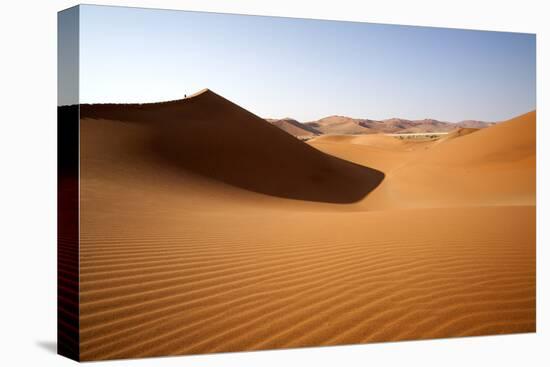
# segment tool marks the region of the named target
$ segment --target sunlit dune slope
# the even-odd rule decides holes
[[[468,135],[475,132],[479,131],[481,129],[475,128],[466,128],[460,127],[456,129],[451,131],[447,134],[437,139],[436,143],[439,144],[443,142]]]
[[[451,139],[426,149],[395,171],[389,172],[383,186],[373,193],[371,204],[375,207],[434,207],[496,205],[535,205],[536,173],[536,130],[535,126],[536,114],[534,111],[513,119],[458,138]]]
[[[364,200],[362,204],[371,209],[465,206],[492,205],[534,205],[535,199],[536,112],[533,111],[507,121],[479,130],[463,128],[453,132],[439,140],[431,142],[418,142],[396,141],[390,137],[377,135],[356,137],[336,136],[323,136],[312,140],[310,144],[319,149],[342,158],[380,170],[386,174],[384,182]]]
[[[526,163],[526,168],[530,168],[527,162],[534,163],[536,147],[536,111],[528,113],[498,124],[478,131],[474,134],[470,134],[459,139],[454,139],[445,144],[436,146],[425,159],[430,162],[445,165],[467,165],[471,164],[480,165],[507,165],[520,162]]]

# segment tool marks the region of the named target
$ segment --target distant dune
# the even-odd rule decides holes
[[[473,120],[465,120],[455,124],[463,128],[472,128],[479,129],[491,126],[495,124],[494,122],[488,122]]]
[[[382,120],[361,119],[335,115],[326,117],[319,120],[302,123],[296,120],[290,118],[280,119],[265,119],[268,121],[294,136],[304,138],[310,138],[315,136],[324,134],[329,135],[355,135],[385,133],[420,133],[447,132],[455,130],[458,128],[472,128],[479,129],[494,125],[494,123],[474,120],[468,120],[452,123],[433,119],[415,120],[410,120],[399,118],[394,118]]]
[[[460,137],[468,135],[475,132],[480,131],[480,129],[476,128],[475,128],[458,127],[447,134],[438,138],[436,144],[440,144],[447,141]]]
[[[363,134],[374,133],[368,127],[361,125],[360,120],[347,117],[343,116],[331,116],[323,118],[317,121],[307,123],[304,125],[312,127],[324,134]]]
[[[310,126],[306,124],[302,124],[296,120],[289,118],[285,118],[281,119],[265,119],[270,123],[278,127],[284,131],[288,133],[297,137],[304,138],[313,137],[321,134],[321,132]]]
[[[80,348],[82,360],[204,353],[525,332],[535,332],[535,118],[535,111],[485,129],[458,129],[439,141],[402,140],[379,134],[313,136],[307,144],[207,89],[187,99],[155,104],[81,105],[80,228]],[[372,130],[345,119],[334,118],[319,124],[353,128]]]

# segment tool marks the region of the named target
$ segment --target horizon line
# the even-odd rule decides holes
[[[219,96],[265,120],[281,120],[290,119],[302,124],[319,121],[320,120],[331,117],[341,117],[358,120],[385,121],[395,119],[406,120],[416,122],[426,120],[431,120],[446,123],[456,124],[466,121],[475,121],[487,123],[497,123],[509,120],[513,118],[536,110],[536,107],[525,112],[517,114],[505,119],[497,120],[491,120],[467,118],[455,121],[451,121],[444,119],[440,119],[432,117],[426,117],[418,119],[405,118],[395,116],[387,118],[378,119],[359,117],[353,117],[349,115],[335,114],[331,114],[312,120],[300,120],[293,117],[287,116],[279,118],[269,117],[263,117],[241,106],[241,105],[218,94],[209,88],[206,87],[188,95],[184,93],[184,98],[169,99],[151,102],[102,102],[88,103],[90,102],[67,105],[58,105],[58,107],[79,105],[105,105],[109,104],[116,105],[136,105],[159,104],[181,101],[202,95],[207,92],[215,94]]]

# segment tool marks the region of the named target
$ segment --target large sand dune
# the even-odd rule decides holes
[[[103,123],[92,123],[91,131],[85,131],[84,135],[91,139],[98,134],[107,134],[118,140],[127,139],[133,148],[132,159],[141,156],[154,156],[164,164],[171,165],[171,169],[189,171],[252,191],[289,198],[315,201],[338,202],[353,202],[362,198],[382,181],[383,174],[370,168],[354,164],[323,153],[295,139],[269,123],[212,92],[207,90],[184,100],[144,105],[81,105],[82,118],[102,119]],[[128,138],[125,128],[140,136],[138,143],[136,137]],[[104,120],[132,123],[136,126],[127,127],[120,123],[110,123]],[[108,160],[111,156],[107,150],[100,153]],[[92,157],[98,155],[93,151]]]
[[[80,316],[82,360],[262,349],[535,331],[535,112],[467,135],[461,134],[440,143],[402,141],[386,136],[323,136],[304,143],[214,93],[209,91],[185,100],[145,105],[101,105],[81,106],[81,300]]]

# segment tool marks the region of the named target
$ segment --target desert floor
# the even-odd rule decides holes
[[[88,360],[236,351],[527,332],[535,332],[535,112],[468,134],[456,133],[435,141],[405,141],[382,135],[344,136],[322,136],[304,143],[209,91],[184,100],[131,109],[122,106],[84,107],[81,118],[80,311],[81,359]]]

